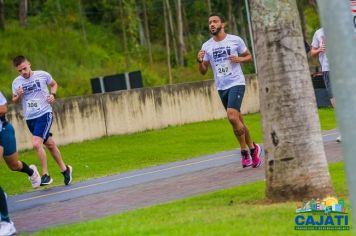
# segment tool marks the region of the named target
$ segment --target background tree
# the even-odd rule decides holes
[[[206,2],[206,4],[208,11],[209,16],[211,13],[212,15],[211,1],[209,0],[205,0]]]
[[[304,3],[307,4],[313,7],[316,12],[317,10],[317,1],[315,0],[308,0],[308,3]]]
[[[122,34],[123,38],[122,37],[123,42],[125,58],[126,68],[129,68],[130,66],[130,59],[128,46],[128,42],[126,30],[127,24],[126,20],[127,20],[126,12],[124,9],[124,4],[121,2],[124,0],[119,0],[119,12],[121,27]]]
[[[195,49],[194,44],[190,32],[189,34],[190,28],[190,19],[188,19],[187,14],[186,8],[184,7],[182,7],[182,11],[183,29],[184,34],[183,32],[184,37],[183,39],[185,43],[185,47],[184,60],[185,66],[186,64],[186,57],[185,59],[186,54],[190,51],[194,51],[195,53],[196,47]]]
[[[0,39],[2,47],[0,51],[0,82],[5,88],[11,88],[8,78],[14,76],[13,67],[8,63],[14,55],[25,52],[30,56],[32,62],[52,72],[55,77],[60,77],[61,89],[61,96],[83,95],[91,93],[90,78],[141,69],[144,86],[158,86],[166,84],[170,81],[167,71],[167,66],[165,35],[162,1],[120,0],[35,0],[28,1],[27,26],[25,29],[18,24],[19,18],[20,0],[0,0],[4,3],[6,24],[6,32],[0,30]],[[233,28],[237,28],[238,34],[250,45],[244,0],[227,1],[215,0],[181,0],[181,8],[183,32],[181,42],[185,43],[184,67],[178,66],[178,45],[177,6],[177,0],[165,0],[167,9],[171,70],[175,83],[196,81],[202,79],[196,68],[196,53],[204,42],[211,37],[208,30],[208,16],[210,11],[223,13],[227,20],[230,11],[231,21],[227,32],[232,33]],[[308,0],[303,0],[303,4],[307,25],[308,42],[310,42],[312,33],[319,27],[318,17]],[[253,63],[243,65],[244,74],[254,73]],[[26,35],[21,46],[14,44],[20,35]],[[147,18],[146,24],[143,8],[145,2]],[[79,7],[78,1],[81,1],[81,11]],[[10,89],[4,93],[12,94]]]
[[[238,19],[239,24],[239,28],[238,26],[239,31],[239,35],[243,38],[245,42],[248,42],[249,37],[247,36],[249,33],[248,27],[248,23],[246,13],[245,3],[244,0],[239,0],[237,3],[237,12],[239,20]]]
[[[5,28],[5,9],[4,0],[0,0],[0,30],[4,30]]]
[[[297,4],[300,20],[302,31],[302,33],[305,40],[307,37],[307,31],[306,26],[307,28],[306,20],[304,12],[306,3],[307,0],[300,0],[296,2],[298,3]]]
[[[237,35],[237,31],[236,24],[235,15],[233,13],[233,7],[232,0],[228,0],[227,3],[227,9],[228,21],[228,25],[229,33],[232,34]]]
[[[175,27],[172,15],[172,12],[169,0],[165,0],[165,6],[164,10],[167,14],[169,26],[171,39],[172,39],[175,59],[175,64],[179,64],[178,49],[177,44],[178,46],[177,42],[176,37],[177,39]]]
[[[84,45],[87,46],[88,44],[86,30],[84,21],[83,16],[82,4],[82,0],[78,0],[78,9],[80,17],[80,21],[82,32]]]
[[[184,39],[183,31],[183,27],[182,8],[183,8],[181,0],[176,0],[176,6],[177,22],[177,26],[178,32],[177,30],[178,46],[178,63],[180,66],[184,66],[184,58],[186,50]]]
[[[172,84],[173,82],[171,66],[170,51],[170,46],[168,21],[167,11],[168,11],[167,1],[163,0],[163,6],[164,20],[165,38],[166,51],[167,65],[168,70],[169,84]]]
[[[145,38],[145,42],[147,46],[148,49],[149,61],[151,65],[153,62],[152,51],[150,35],[149,24],[147,13],[146,0],[143,0],[142,2],[143,10],[144,28]]]
[[[260,95],[261,111],[263,123],[263,141],[266,152],[265,160],[266,190],[267,197],[275,201],[298,200],[314,197],[324,197],[333,193],[322,141],[319,119],[317,113],[315,98],[310,77],[299,19],[297,7],[295,0],[278,0],[274,1],[268,0],[251,0],[251,12],[256,50]]]
[[[20,0],[19,9],[19,18],[20,24],[22,27],[26,27],[27,26],[27,22],[28,6],[28,1],[26,0]]]

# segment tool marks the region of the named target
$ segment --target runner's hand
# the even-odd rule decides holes
[[[230,62],[235,63],[240,63],[241,61],[239,56],[237,55],[230,55],[229,58]]]
[[[321,51],[319,52],[325,52],[326,50],[326,45],[324,41],[323,41],[320,46],[319,50]]]
[[[16,94],[18,97],[22,97],[22,96],[24,93],[23,88],[19,86],[16,90]]]
[[[198,53],[197,57],[197,61],[202,62],[203,62],[204,54],[205,56],[205,51],[204,50],[200,50]]]
[[[53,104],[55,102],[55,98],[54,95],[50,94],[47,98],[47,102],[51,104]]]

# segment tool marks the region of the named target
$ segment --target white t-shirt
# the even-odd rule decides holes
[[[26,120],[37,118],[48,112],[52,112],[52,107],[47,101],[47,97],[49,96],[48,85],[52,82],[52,78],[50,74],[44,71],[33,71],[32,77],[26,78],[19,76],[13,81],[12,86],[12,91],[14,95],[17,95],[16,90],[18,87],[22,87],[24,94],[22,98],[22,106],[24,114]]]
[[[0,106],[2,106],[6,104],[7,103],[6,99],[0,91]],[[2,130],[2,123],[3,123],[2,119],[0,119],[0,133]]]
[[[313,38],[311,46],[314,48],[319,48],[323,41],[325,44],[325,38],[323,28],[321,28],[315,32]],[[329,65],[327,56],[325,52],[321,52],[320,54],[319,52],[319,61],[321,65],[323,73],[325,71],[329,71]]]
[[[205,53],[203,60],[205,61],[209,61],[211,66],[213,70],[214,75],[215,83],[217,90],[225,90],[234,86],[239,85],[245,85],[245,78],[242,71],[241,67],[239,63],[231,63],[229,59],[229,55],[239,55],[246,52],[247,48],[244,42],[240,37],[233,35],[227,34],[225,38],[221,41],[217,42],[212,38],[210,39],[202,45],[202,49]]]

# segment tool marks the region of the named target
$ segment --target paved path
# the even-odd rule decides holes
[[[239,163],[239,150],[234,150],[201,157],[145,169],[77,183],[69,186],[55,187],[9,197],[9,206],[12,218],[19,232],[33,232],[48,227],[93,219],[104,216],[157,204],[238,185],[263,179],[265,174],[263,168],[254,169],[250,168],[243,169]],[[330,131],[323,134],[324,145],[329,163],[341,160],[341,146],[334,141],[338,135],[337,131]]]

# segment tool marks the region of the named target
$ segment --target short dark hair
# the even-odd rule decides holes
[[[23,63],[23,62],[28,61],[26,57],[22,55],[18,55],[20,56],[16,56],[13,60],[13,65],[16,67]]]
[[[225,20],[223,16],[221,15],[223,14],[217,13],[212,13],[214,14],[210,14],[209,17],[209,18],[213,16],[215,16],[219,17],[220,20],[223,24],[225,21]]]

